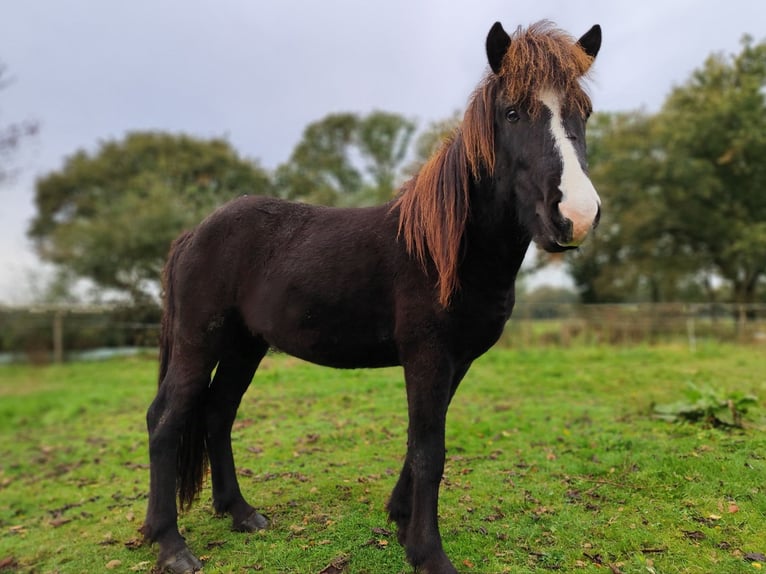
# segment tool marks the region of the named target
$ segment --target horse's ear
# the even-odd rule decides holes
[[[499,73],[502,67],[502,62],[510,44],[511,40],[510,36],[504,30],[500,22],[496,22],[489,31],[486,42],[486,47],[487,55],[490,66],[494,73]]]
[[[601,28],[597,23],[577,41],[578,45],[584,50],[586,54],[594,58],[597,56],[601,45],[602,37]]]

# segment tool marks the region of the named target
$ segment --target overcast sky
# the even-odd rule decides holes
[[[590,90],[596,110],[658,109],[673,85],[681,84],[712,52],[737,53],[745,32],[762,41],[766,36],[766,2],[759,0],[652,0],[630,1],[600,0],[445,0],[353,0],[216,0],[49,0],[6,1],[0,12],[0,60],[15,81],[0,93],[0,125],[31,119],[40,122],[40,136],[26,144],[14,162],[21,175],[0,188],[0,302],[21,303],[29,296],[29,275],[40,267],[24,234],[33,211],[34,178],[61,167],[65,158],[80,148],[94,149],[100,140],[120,138],[128,131],[148,129],[227,137],[239,152],[271,169],[286,160],[306,124],[332,112],[384,110],[403,114],[423,126],[461,109],[486,68],[484,41],[491,24],[500,19],[507,31],[546,18],[578,37],[596,22],[602,25],[604,39]]]

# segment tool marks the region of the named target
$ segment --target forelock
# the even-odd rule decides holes
[[[576,39],[546,20],[530,25],[526,30],[520,27],[513,33],[509,47],[504,57],[498,76],[504,94],[511,102],[524,105],[533,116],[540,112],[541,105],[538,96],[543,89],[550,89],[560,94],[563,106],[584,113],[591,107],[591,102],[582,84],[594,60],[577,43]]]

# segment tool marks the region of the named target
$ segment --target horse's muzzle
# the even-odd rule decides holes
[[[584,218],[580,217],[574,220],[568,217],[562,211],[563,224],[559,226],[563,235],[556,242],[561,248],[575,248],[582,244],[589,232],[597,227],[600,221],[601,213],[600,205],[597,204],[595,214],[592,218]]]

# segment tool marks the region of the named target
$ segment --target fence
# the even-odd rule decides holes
[[[583,344],[626,345],[685,341],[694,350],[699,340],[707,340],[766,345],[766,304],[739,305],[735,304],[681,303],[647,304],[599,304],[587,305],[565,304],[558,305],[552,304],[519,305],[507,327],[507,335],[512,345],[537,345],[554,344],[558,345]]]
[[[159,325],[161,310],[155,306],[133,306],[97,305],[75,306],[37,305],[25,307],[0,307],[0,362],[23,360],[41,363],[56,362],[99,354],[117,354],[121,351],[155,347],[158,339]]]
[[[624,304],[620,305],[526,304],[517,304],[513,318],[507,325],[503,343],[510,346],[573,345],[618,345],[651,344],[684,341],[694,350],[699,340],[725,341],[766,346],[766,305],[700,304]],[[36,306],[20,308],[0,307],[0,362],[21,360],[43,363],[76,359],[94,355],[101,356],[144,348],[155,349],[159,333],[160,310],[156,307],[103,306]]]

